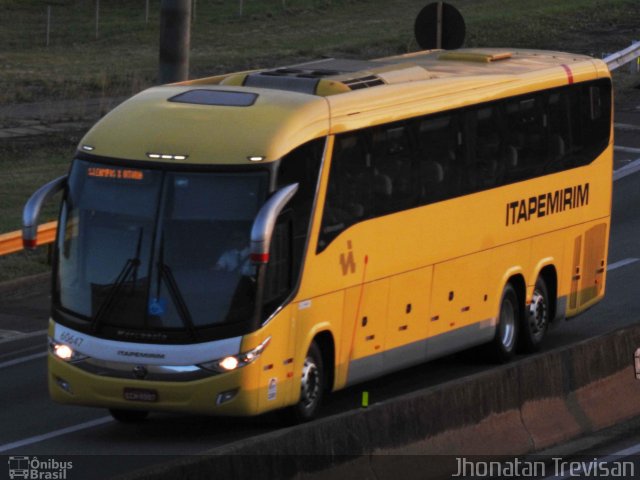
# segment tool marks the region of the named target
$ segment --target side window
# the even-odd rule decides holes
[[[278,219],[273,234],[270,253],[270,260],[267,266],[264,300],[264,316],[268,316],[280,305],[295,285],[300,273],[304,251],[307,242],[311,215],[315,199],[325,139],[321,138],[307,143],[295,149],[280,160],[276,168],[276,189],[298,182],[298,190]]]
[[[607,79],[601,81],[575,85],[550,92],[547,101],[548,129],[548,165],[547,172],[564,170],[588,164],[606,147],[609,141],[611,114],[611,84]]]
[[[369,217],[372,209],[374,196],[372,179],[374,174],[371,159],[365,146],[365,135],[361,132],[337,136],[335,140],[323,214],[321,229],[318,246],[318,251],[322,251],[328,244],[344,230],[350,226]]]
[[[416,206],[416,199],[415,176],[413,175],[414,161],[407,125],[393,125],[393,126],[374,129],[371,135],[371,153],[373,169],[370,180],[372,182],[374,206],[371,216],[375,217],[404,210]]]
[[[548,166],[546,171],[553,172],[568,168],[568,158],[567,153],[570,148],[575,131],[575,128],[572,121],[571,98],[567,89],[552,92],[548,95],[547,104],[548,146]]]
[[[506,142],[504,150],[508,160],[505,167],[508,182],[522,178],[531,178],[542,173],[547,162],[547,149],[546,118],[544,114],[542,98],[539,96],[514,99],[508,101],[504,104],[506,131]]]
[[[306,236],[316,192],[325,139],[323,138],[305,144],[297,148],[280,160],[277,169],[277,175],[276,188],[279,189],[289,184],[298,183],[298,190],[287,206],[294,211],[294,236],[297,238]]]
[[[461,168],[460,164],[462,136],[457,114],[447,114],[419,119],[416,123],[417,149],[416,170],[418,201],[420,205],[424,205],[460,195]]]
[[[355,223],[376,217],[528,179],[590,163],[608,144],[611,115],[611,84],[609,80],[601,80],[501,100],[339,135],[335,141],[318,246],[319,253],[343,231]]]
[[[585,151],[583,157],[577,161],[579,165],[583,165],[594,159],[609,143],[611,112],[611,89],[609,81],[600,81],[590,85],[583,86],[580,93],[581,100],[580,102],[581,108],[582,130],[585,141]]]
[[[501,185],[504,175],[505,167],[503,159],[503,139],[501,135],[500,117],[498,107],[496,103],[469,110],[466,115],[467,124],[466,139],[468,144],[469,160],[466,177],[463,183],[464,193],[471,193]]]

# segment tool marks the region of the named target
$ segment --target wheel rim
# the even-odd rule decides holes
[[[529,326],[532,337],[536,340],[541,339],[545,332],[548,322],[548,309],[545,297],[541,291],[536,288],[533,295],[529,310]]]
[[[501,343],[505,349],[505,350],[510,351],[513,345],[515,334],[515,328],[516,318],[514,304],[508,298],[503,301],[503,303],[500,315],[500,335]]]
[[[301,391],[301,405],[307,410],[313,409],[318,401],[320,390],[320,386],[319,371],[317,366],[311,357],[307,357],[305,360],[302,372]]]

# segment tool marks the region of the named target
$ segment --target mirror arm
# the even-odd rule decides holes
[[[257,265],[269,263],[269,250],[276,221],[278,216],[293,196],[298,190],[299,184],[295,183],[286,186],[274,193],[261,208],[254,221],[251,232],[251,259],[252,263]]]
[[[68,175],[64,175],[40,187],[29,199],[26,203],[23,210],[23,222],[22,231],[23,245],[26,250],[34,250],[37,245],[37,235],[38,221],[43,204],[65,187]]]

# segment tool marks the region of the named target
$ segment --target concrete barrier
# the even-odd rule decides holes
[[[453,456],[494,455],[524,455],[615,424],[640,414],[640,381],[636,380],[633,362],[635,349],[640,346],[640,324],[522,360],[515,364],[502,366],[469,378],[456,380],[377,404],[366,409],[347,412],[307,424],[276,431],[217,448],[205,456],[189,457],[174,463],[119,477],[130,480],[249,478],[253,480],[268,479],[373,478],[413,479],[446,478],[456,470]]]

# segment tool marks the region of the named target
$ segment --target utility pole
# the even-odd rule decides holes
[[[160,21],[159,75],[159,83],[162,84],[182,81],[188,79],[189,71],[189,60],[190,40],[191,0],[162,0],[161,4]]]

